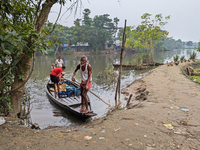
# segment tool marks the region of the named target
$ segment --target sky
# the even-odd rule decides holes
[[[97,15],[109,14],[112,19],[116,17],[120,19],[118,27],[123,27],[125,19],[127,20],[127,26],[138,26],[141,22],[141,16],[145,13],[151,13],[153,18],[157,14],[161,13],[164,17],[170,15],[171,17],[167,25],[163,29],[168,31],[169,33],[168,37],[171,37],[177,40],[180,39],[183,41],[187,41],[200,42],[200,0],[82,0],[82,5],[79,4],[76,15],[74,15],[74,10],[65,12],[71,4],[70,2],[67,2],[65,6],[62,9],[61,17],[58,21],[58,23],[69,27],[73,26],[73,22],[78,18],[83,18],[82,11],[87,8],[91,10],[90,18],[92,18]],[[49,18],[49,22],[55,22],[61,5],[56,4],[52,9]]]

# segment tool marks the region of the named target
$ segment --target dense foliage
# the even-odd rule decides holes
[[[81,43],[83,44],[88,43],[90,49],[95,50],[101,50],[105,48],[105,44],[107,43],[109,47],[117,39],[119,39],[120,35],[118,37],[117,34],[120,28],[118,28],[118,24],[119,20],[117,17],[113,19],[110,19],[108,14],[101,15],[97,15],[93,18],[89,18],[91,17],[89,16],[91,12],[89,9],[84,9],[83,14],[83,19],[76,19],[74,22],[74,26],[70,27],[58,26],[61,30],[57,29],[55,33],[48,39],[52,41],[51,43],[55,44],[55,50],[59,45],[61,49],[62,48],[64,44],[68,44],[69,48],[72,45],[77,45]],[[56,37],[57,37],[60,42],[56,41]]]
[[[150,55],[150,59],[153,63],[153,60],[152,53],[154,49],[156,44],[162,39],[166,39],[168,34],[168,32],[164,30],[162,30],[162,27],[167,24],[167,20],[170,19],[170,15],[164,18],[163,19],[162,14],[157,14],[153,20],[151,18],[151,14],[147,13],[146,13],[141,16],[142,21],[140,26],[139,24],[137,27],[128,27],[127,30],[127,39],[126,46],[131,48],[144,49],[148,51]]]
[[[16,114],[20,114],[20,110],[21,102],[24,91],[25,84],[30,77],[34,67],[34,60],[35,52],[41,51],[42,53],[46,53],[46,49],[49,47],[45,39],[55,28],[55,25],[46,21],[50,12],[51,8],[55,3],[59,3],[61,6],[65,4],[65,0],[57,0],[51,1],[47,0],[43,1],[41,0],[37,1],[33,0],[22,0],[18,1],[12,0],[4,0],[0,2],[0,65],[0,108],[4,107],[4,113],[7,115],[12,106],[13,116],[17,117]],[[79,0],[75,0],[74,4],[75,3]]]

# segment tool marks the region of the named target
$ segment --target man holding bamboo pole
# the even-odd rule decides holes
[[[74,77],[76,74],[77,70],[81,69],[80,70],[81,76],[81,82],[80,86],[81,92],[81,97],[82,109],[81,107],[80,112],[87,113],[89,112],[88,107],[88,102],[87,95],[88,89],[89,91],[92,85],[92,69],[91,65],[87,63],[87,57],[83,55],[81,58],[80,62],[82,63],[78,64],[74,72],[72,77],[72,81],[76,82],[75,78]],[[84,109],[84,104],[85,102],[86,109]]]

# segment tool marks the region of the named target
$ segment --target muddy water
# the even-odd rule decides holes
[[[49,76],[51,68],[51,64],[55,62],[56,58],[53,56],[37,56],[34,73],[28,83],[27,86],[30,92],[31,98],[31,105],[32,109],[31,114],[31,118],[33,123],[37,122],[42,129],[49,126],[61,126],[78,125],[84,123],[84,122],[62,109],[58,107],[53,103],[49,100],[45,92],[45,86],[48,80],[49,80]],[[98,78],[98,73],[105,70],[107,66],[112,66],[113,63],[119,63],[120,59],[119,54],[114,54],[110,55],[109,54],[105,55],[89,55],[88,60],[92,67],[92,72],[93,84],[91,90],[99,96],[105,101],[114,106],[115,83],[108,83],[104,80]],[[175,51],[160,52],[154,53],[154,58],[155,62],[164,62],[173,60],[173,56],[177,54],[181,56],[184,55],[188,60],[190,52],[194,50],[173,50]],[[74,70],[76,66],[80,61],[80,56],[68,55],[64,56],[63,54],[62,59],[64,60],[66,68],[65,71],[65,78],[70,79]],[[142,77],[142,76],[146,71],[127,70],[123,72],[121,83],[121,88],[125,87],[134,81]],[[91,102],[91,106],[95,113],[99,114],[92,119],[97,117],[101,117],[105,115],[109,108],[108,106],[91,94],[89,95]],[[124,57],[124,63],[127,63],[133,59],[134,54],[126,54]],[[80,82],[80,73],[77,73],[75,78]],[[123,95],[121,97],[123,105],[127,102],[124,99]],[[198,58],[200,58],[199,55],[198,53]]]

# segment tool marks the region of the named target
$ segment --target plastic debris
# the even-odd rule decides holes
[[[99,139],[104,140],[106,138],[102,137],[99,137]]]
[[[101,132],[103,133],[107,132],[106,131],[105,127],[104,130],[103,128]]]
[[[116,132],[121,129],[119,127],[118,129],[114,129],[115,133]]]
[[[175,128],[170,124],[163,124],[166,128],[171,129]]]
[[[0,117],[0,125],[2,125],[6,122],[4,118],[2,117]]]
[[[84,139],[87,140],[91,140],[93,138],[90,136],[85,136]]]
[[[179,109],[186,112],[190,110],[189,109],[183,108]]]
[[[145,139],[147,136],[148,135],[144,135]]]
[[[137,123],[133,123],[137,126],[140,124]]]
[[[174,134],[181,134],[181,132],[174,132]]]

